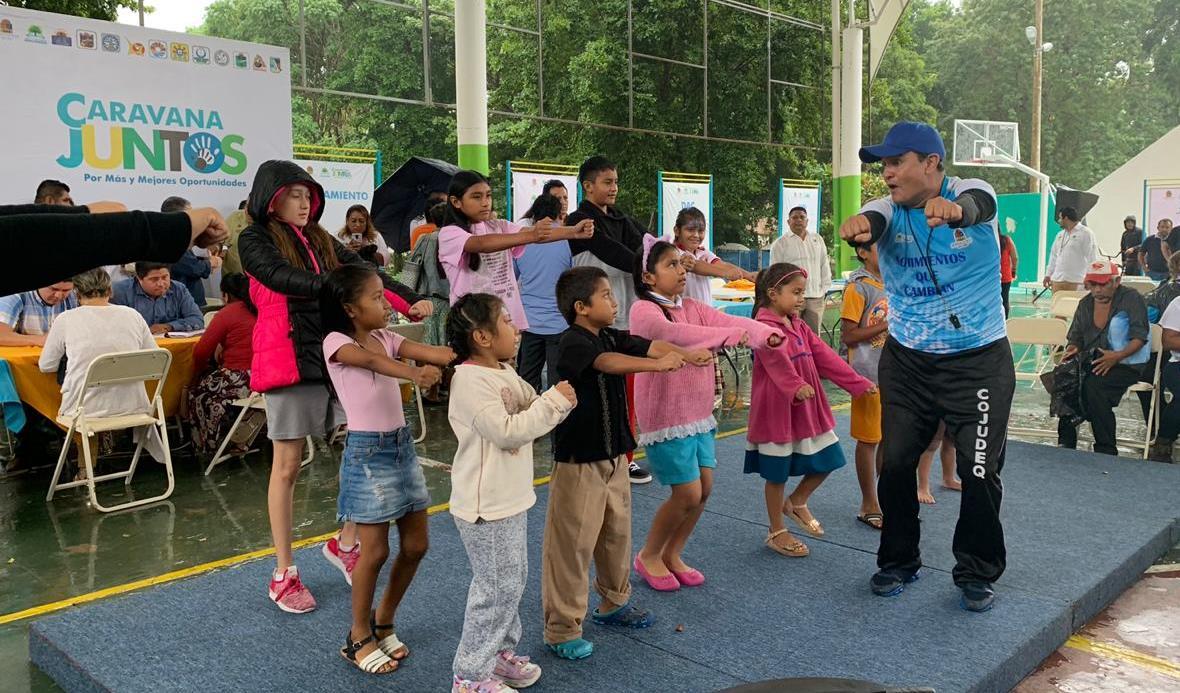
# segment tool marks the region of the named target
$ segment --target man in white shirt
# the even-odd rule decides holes
[[[791,263],[804,269],[807,273],[807,284],[805,293],[806,305],[801,317],[818,335],[825,307],[825,296],[832,283],[831,267],[826,246],[822,237],[817,233],[809,233],[807,210],[797,205],[788,212],[788,231],[772,244],[770,251],[771,263]]]
[[[1087,227],[1079,223],[1078,214],[1072,207],[1063,207],[1058,210],[1058,222],[1062,228],[1053,243],[1043,285],[1051,288],[1054,293],[1061,291],[1075,291],[1079,289],[1090,264],[1097,259],[1097,245],[1092,231]]]

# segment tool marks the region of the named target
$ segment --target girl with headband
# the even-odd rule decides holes
[[[662,240],[646,235],[633,272],[637,298],[630,311],[631,334],[647,339],[667,341],[692,355],[682,369],[672,372],[643,372],[636,374],[636,416],[640,431],[639,444],[644,445],[654,478],[673,490],[654,516],[645,544],[635,557],[633,568],[656,591],[672,591],[704,584],[705,576],[682,561],[682,553],[710,494],[716,462],[714,439],[717,423],[712,413],[714,401],[714,365],[711,351],[748,344],[758,349],[779,347],[783,341],[783,329],[750,319],[728,315],[703,302],[686,296],[687,271],[680,250],[668,239]]]
[[[793,537],[784,525],[783,515],[791,518],[803,531],[814,537],[824,536],[824,529],[807,508],[808,499],[832,471],[845,465],[845,459],[834,430],[835,423],[820,380],[824,377],[856,397],[877,390],[872,382],[858,374],[799,317],[806,303],[807,272],[790,263],[777,263],[760,272],[755,283],[755,320],[782,331],[786,338],[783,349],[760,351],[755,354],[745,467],[745,473],[759,473],[766,482],[765,496],[770,528],[764,543],[783,556],[802,557],[810,554],[807,546]],[[785,495],[787,481],[793,476],[803,476],[789,496]]]

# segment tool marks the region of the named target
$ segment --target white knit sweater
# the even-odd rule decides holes
[[[459,444],[452,464],[452,491],[450,499],[450,513],[467,522],[499,520],[532,508],[536,498],[533,488],[533,440],[550,432],[574,407],[566,398],[552,388],[540,396],[510,368],[503,366],[498,370],[474,364],[462,364],[457,367],[450,386],[449,420]]]

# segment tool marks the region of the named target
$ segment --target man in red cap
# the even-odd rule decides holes
[[[1090,264],[1084,277],[1084,284],[1089,294],[1080,301],[1068,334],[1063,360],[1078,358],[1088,363],[1087,374],[1082,382],[1081,397],[1085,417],[1091,424],[1095,452],[1117,456],[1115,409],[1129,387],[1138,381],[1143,366],[1150,358],[1150,330],[1145,303],[1138,291],[1121,286],[1118,266],[1106,260],[1098,260]],[[1058,445],[1068,448],[1077,448],[1077,425],[1062,417],[1058,427]]]

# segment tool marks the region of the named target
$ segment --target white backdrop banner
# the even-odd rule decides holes
[[[681,210],[690,207],[698,208],[705,216],[707,224],[703,247],[713,249],[712,233],[711,182],[685,182],[662,178],[660,194],[660,235],[669,236],[673,234],[676,217]]]
[[[181,195],[197,206],[215,206],[228,213],[247,197],[257,165],[270,158],[291,158],[291,123],[289,57],[287,49],[0,6],[0,72],[5,73],[0,120],[0,130],[7,133],[0,176],[0,203],[30,203],[41,179],[57,179],[69,184],[75,201],[118,200],[133,208],[156,210],[166,196]]]
[[[1148,236],[1156,232],[1158,222],[1163,218],[1171,219],[1174,225],[1180,225],[1180,186],[1148,187],[1147,218],[1143,227]]]
[[[779,225],[776,235],[781,236],[787,229],[787,218],[789,210],[797,206],[803,206],[807,211],[809,232],[818,232],[820,196],[820,189],[816,187],[789,187],[783,184],[780,196]]]
[[[536,198],[542,193],[542,189],[545,183],[551,180],[560,180],[566,187],[569,197],[569,207],[567,211],[572,213],[577,206],[578,192],[577,174],[566,175],[549,173],[541,173],[520,171],[513,169],[511,173],[512,199],[511,221],[519,221],[529,209]]]
[[[334,236],[345,225],[347,209],[353,205],[362,204],[370,211],[374,189],[374,165],[369,163],[336,162],[309,160],[296,160],[323,186],[325,193],[325,207],[319,223]]]

